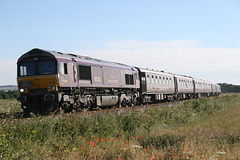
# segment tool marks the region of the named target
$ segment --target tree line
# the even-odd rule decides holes
[[[225,83],[219,83],[217,84],[221,86],[221,91],[224,93],[240,93],[240,85],[236,85]]]
[[[0,99],[14,99],[19,97],[19,93],[18,90],[10,91],[12,90],[6,91],[0,90]]]

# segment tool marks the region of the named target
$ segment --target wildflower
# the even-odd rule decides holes
[[[77,157],[77,154],[75,154],[75,157]]]
[[[122,135],[122,133],[119,134]]]
[[[157,147],[154,148],[157,149]]]
[[[138,136],[141,138],[142,138],[142,136]]]

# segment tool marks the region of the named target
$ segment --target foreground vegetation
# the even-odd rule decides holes
[[[104,159],[114,159],[118,160],[129,159],[137,159],[141,160],[154,159],[240,159],[240,94],[231,94],[219,97],[205,98],[181,102],[177,105],[172,105],[161,108],[154,108],[137,111],[120,111],[114,114],[110,114],[99,112],[97,114],[91,115],[84,113],[80,114],[70,114],[54,116],[40,116],[29,119],[6,119],[0,120],[0,156],[4,159]]]

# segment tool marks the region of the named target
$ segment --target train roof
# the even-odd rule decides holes
[[[36,48],[34,49],[33,49],[24,54],[19,58],[17,63],[18,63],[22,60],[29,57],[38,56],[46,56],[58,59],[59,60],[77,61],[80,62],[91,65],[98,65],[111,67],[127,69],[135,71],[137,71],[135,68],[135,67],[123,64],[120,63],[107,61],[93,58],[87,56],[83,56],[70,53],[64,53],[53,51],[45,50]]]
[[[163,71],[158,71],[151,69],[139,68],[138,66],[138,69],[142,72],[144,72],[152,74],[159,74],[169,76],[173,76],[173,74],[171,73],[167,73]]]

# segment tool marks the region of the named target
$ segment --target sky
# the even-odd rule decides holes
[[[55,0],[0,0],[0,85],[16,85],[16,72],[17,68],[16,64],[19,57],[33,48],[37,48],[75,54],[117,62],[139,67],[147,68],[189,76],[210,81],[216,83],[228,83],[240,85],[240,0],[120,0]]]

